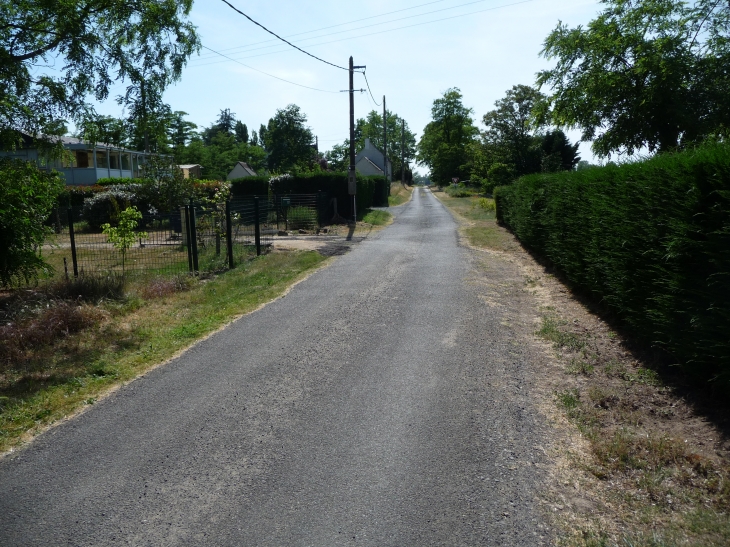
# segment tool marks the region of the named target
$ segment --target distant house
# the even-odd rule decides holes
[[[188,179],[192,177],[196,179],[202,179],[202,166],[198,164],[185,164],[183,165],[178,165],[178,167],[183,173],[184,178]]]
[[[50,159],[36,146],[32,137],[24,136],[22,146],[14,150],[0,150],[0,157],[10,157],[35,162],[41,169],[48,170],[55,169],[63,176],[67,185],[93,185],[100,179],[109,177],[132,178],[141,178],[141,170],[148,158],[157,154],[134,151],[110,145],[99,143],[92,145],[80,139],[71,137],[59,137],[64,149],[70,152],[70,157],[56,160]]]
[[[373,145],[369,138],[366,138],[364,148],[356,155],[355,164],[356,171],[362,175],[366,176],[373,175],[385,176],[387,167],[387,175],[389,181],[392,175],[392,165],[389,159],[386,166],[384,166],[384,156],[382,152]]]
[[[253,176],[257,176],[256,172],[245,162],[238,162],[227,176],[227,180],[233,180],[235,179]]]

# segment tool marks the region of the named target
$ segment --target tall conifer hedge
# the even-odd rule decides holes
[[[708,377],[720,376],[726,386],[730,385],[730,146],[713,143],[691,151],[658,156],[643,162],[553,174],[524,176],[511,186],[499,187],[496,193],[498,217],[528,248],[545,257],[575,286],[589,293],[616,313],[637,337],[669,352],[689,369]]]

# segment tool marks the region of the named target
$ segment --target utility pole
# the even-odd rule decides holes
[[[401,119],[402,134],[401,135],[401,182],[404,187],[405,185],[405,173],[404,152],[404,145],[405,141],[404,130],[404,119]]]
[[[387,204],[387,197],[389,194],[389,185],[387,169],[387,117],[386,102],[386,98],[387,97],[383,96],[383,135],[384,137],[383,150],[384,166],[383,164],[385,178],[384,199],[386,206]]]
[[[348,193],[353,196],[353,219],[355,223],[357,215],[356,208],[356,184],[355,161],[355,135],[354,112],[354,69],[359,68],[365,69],[367,66],[354,66],[352,56],[349,57],[349,104],[350,110],[349,114],[350,132],[350,140],[349,155],[350,163],[348,171]]]

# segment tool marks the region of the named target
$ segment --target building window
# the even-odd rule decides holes
[[[107,160],[107,154],[106,150],[96,150],[96,168],[108,168],[109,166]]]
[[[109,154],[110,166],[111,169],[119,169],[119,156],[117,152],[110,152]]]
[[[88,168],[93,167],[93,163],[90,156],[89,151],[85,150],[75,150],[75,162],[77,167],[82,168]]]
[[[125,153],[124,152],[121,156],[121,166],[122,170],[130,170],[131,166],[130,155]]]

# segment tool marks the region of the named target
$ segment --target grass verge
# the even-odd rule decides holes
[[[131,380],[242,314],[249,312],[280,295],[294,282],[321,264],[326,259],[315,252],[271,253],[249,261],[222,275],[193,284],[182,292],[159,281],[139,285],[121,301],[103,300],[96,306],[94,326],[70,333],[49,343],[35,345],[0,365],[0,453],[13,448],[49,425],[94,402],[115,386]]]
[[[413,187],[403,185],[399,182],[392,182],[390,189],[390,194],[388,198],[388,202],[389,206],[396,206],[404,204],[410,200],[413,191]]]
[[[434,195],[452,211],[464,221],[460,230],[472,246],[507,252],[518,250],[519,246],[512,235],[504,228],[497,224],[494,206],[494,200],[474,195],[467,197],[452,197],[445,192],[433,190]]]
[[[730,424],[687,387],[691,384],[676,373],[653,365],[652,357],[630,351],[630,344],[569,295],[569,291],[550,275],[546,275],[520,251],[520,246],[511,233],[497,225],[489,199],[475,197],[453,197],[441,191],[433,192],[463,223],[461,232],[473,246],[510,253],[528,266],[525,276],[525,291],[535,294],[538,302],[547,300],[557,306],[541,306],[541,321],[534,334],[550,343],[562,375],[545,377],[541,381],[553,391],[554,401],[546,400],[549,406],[566,416],[580,443],[567,439],[556,447],[558,458],[567,467],[554,469],[556,480],[547,487],[547,505],[552,505],[559,545],[569,547],[730,546]]]
[[[378,210],[368,210],[366,214],[361,218],[362,222],[376,226],[384,226],[390,224],[393,218],[392,214],[386,211]]]

